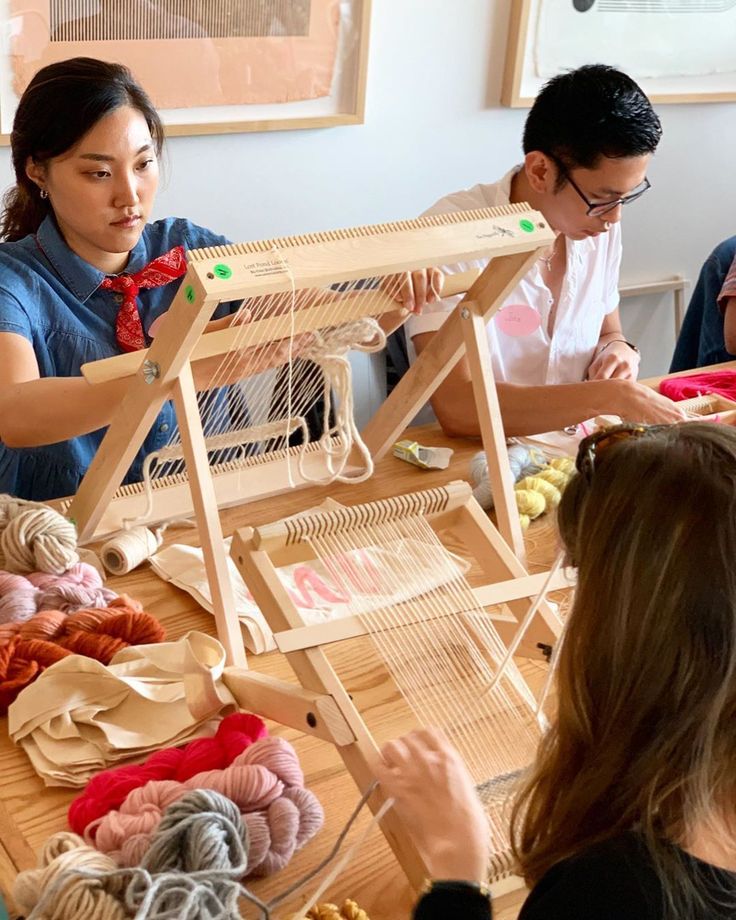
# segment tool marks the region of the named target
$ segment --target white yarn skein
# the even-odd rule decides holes
[[[106,569],[113,575],[122,575],[131,571],[156,553],[163,541],[160,531],[154,533],[148,527],[141,526],[125,531],[121,531],[104,544],[101,550],[102,561]]]
[[[0,495],[0,568],[16,573],[40,572],[61,575],[80,560],[77,550],[77,533],[74,524],[48,505],[22,500],[9,495]]]

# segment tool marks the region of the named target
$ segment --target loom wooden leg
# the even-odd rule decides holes
[[[213,481],[211,476],[191,366],[187,361],[174,386],[174,401],[189,478],[191,492],[211,595],[218,636],[226,651],[227,664],[248,667],[230,577]]]

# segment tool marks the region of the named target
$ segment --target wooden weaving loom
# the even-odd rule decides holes
[[[263,498],[293,487],[331,479],[339,450],[348,443],[349,456],[342,458],[342,474],[365,473],[365,457],[342,431],[296,445],[292,443],[303,407],[289,375],[296,364],[278,342],[308,333],[328,338],[366,319],[395,311],[400,272],[491,258],[484,272],[451,277],[445,295],[469,289],[434,340],[418,359],[362,433],[371,458],[381,458],[464,353],[473,367],[473,383],[501,534],[512,551],[502,569],[506,576],[524,576],[522,539],[513,494],[484,325],[554,236],[539,214],[519,204],[387,224],[192,251],[188,255],[188,271],[150,349],[87,364],[81,369],[91,384],[129,377],[129,388],[78,491],[65,510],[77,526],[81,543],[121,530],[127,522],[150,523],[194,515],[199,529],[218,631],[231,663],[245,665],[245,656],[231,591],[217,508]],[[222,425],[222,397],[204,405],[197,388],[217,394],[221,385],[253,376],[253,368],[241,358],[255,348],[281,369],[280,392],[265,419],[253,426],[246,410],[237,405],[235,432]],[[141,484],[120,485],[164,403],[173,398],[179,430],[147,495]],[[219,304],[244,298],[244,303],[232,327],[209,333],[206,326]],[[194,372],[206,361],[217,365],[203,387]],[[325,391],[312,378],[309,399]],[[549,628],[543,628],[543,642],[550,639]],[[236,323],[246,309],[248,321]]]
[[[434,647],[463,664],[457,677],[464,694],[460,713],[439,712],[435,691],[419,677],[424,716],[445,727],[465,755],[494,815],[495,878],[505,875],[510,867],[500,815],[508,782],[531,757],[538,735],[534,698],[510,656],[521,622],[535,612],[532,603],[546,576],[529,576],[523,565],[523,548],[485,328],[496,310],[554,236],[539,214],[519,205],[189,252],[187,274],[150,349],[85,365],[82,372],[91,384],[126,377],[131,384],[68,511],[83,543],[118,530],[128,521],[152,523],[195,514],[220,637],[228,656],[226,680],[242,707],[334,743],[361,791],[370,786],[377,743],[327,659],[322,645],[371,633],[392,642],[393,681],[400,686],[403,664],[417,657],[400,642],[430,636],[429,661]],[[339,475],[364,475],[366,460],[383,456],[463,355],[469,362],[498,521],[498,530],[472,498],[466,483],[324,515],[235,535],[232,556],[299,678],[300,687],[248,671],[228,574],[218,509]],[[300,398],[295,357],[278,343],[310,332],[326,343],[326,354],[310,355],[323,371],[350,337],[366,343],[375,332],[355,325],[395,310],[399,272],[490,259],[484,270],[451,276],[442,295],[466,294],[363,432],[363,451],[346,426],[336,430],[328,420],[321,438],[309,440],[302,421],[310,400]],[[376,541],[392,550],[372,565],[373,576],[394,584],[393,603],[357,609],[350,617],[320,627],[304,625],[274,571],[286,560],[322,559],[331,575],[355,591],[356,569],[339,561],[375,551]],[[120,484],[167,399],[173,399],[179,432],[159,455],[162,474],[146,487]],[[255,348],[279,369],[268,399],[269,411],[257,419],[233,392],[232,382],[253,377],[253,365],[242,358]],[[403,826],[390,809],[380,823],[410,881],[417,887],[427,873]],[[561,623],[548,604],[540,604],[530,631],[530,642],[553,642]],[[214,333],[206,325],[220,303],[244,299],[245,321]],[[474,563],[473,585],[436,535],[447,528]],[[416,586],[419,599],[395,593],[431,570],[435,575]],[[330,388],[319,374],[310,381],[310,399]],[[466,742],[482,730],[484,756],[474,755]],[[487,758],[489,736],[504,750],[502,761]],[[216,365],[204,386],[194,377],[206,361]],[[380,789],[369,801],[374,811],[382,806]],[[339,538],[349,540],[345,547],[319,544]],[[549,587],[568,584],[559,573]],[[445,674],[444,692],[454,684]]]

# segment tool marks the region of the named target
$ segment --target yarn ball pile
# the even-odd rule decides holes
[[[563,490],[575,471],[575,461],[566,457],[547,460],[541,450],[523,445],[512,445],[508,450],[511,472],[514,482],[514,492],[522,528],[526,529],[532,521],[559,504]],[[471,478],[474,485],[473,496],[486,511],[493,507],[493,498],[490,487],[487,458],[485,452],[478,452],[471,462]]]
[[[180,784],[200,773],[213,770],[223,770],[250,745],[267,736],[266,724],[254,714],[234,713],[222,719],[213,737],[196,739],[183,746],[167,748],[151,754],[143,763],[125,765],[100,772],[90,780],[83,792],[72,801],[68,811],[68,825],[79,835],[84,834],[88,827],[112,811],[121,807],[129,793],[151,781],[169,780]]]
[[[57,610],[40,612],[24,622],[13,622],[0,624],[0,713],[5,714],[8,707],[23,689],[35,680],[44,670],[63,658],[73,654],[85,655],[107,665],[118,651],[129,646],[162,642],[165,638],[165,631],[158,621],[138,603],[125,595],[114,599],[109,607],[81,609],[69,615]]]
[[[39,611],[55,610],[67,613],[84,608],[105,607],[116,598],[117,594],[104,586],[99,572],[87,563],[75,563],[65,572],[59,575],[42,572],[33,572],[25,576],[0,570],[0,624],[16,621],[21,622],[27,620]]]
[[[322,827],[324,815],[321,805],[312,792],[304,787],[304,777],[295,750],[284,738],[272,736],[260,740],[249,746],[223,770],[202,771],[184,782],[154,780],[130,792],[118,810],[114,810],[86,829],[85,838],[121,866],[131,867],[142,863],[152,844],[153,837],[167,809],[194,790],[213,790],[228,798],[238,808],[247,829],[249,845],[248,875],[268,876],[284,868],[295,852],[306,844]]]
[[[77,534],[75,526],[61,514],[49,506],[40,503],[22,500],[6,494],[0,496],[0,568],[13,573],[42,572],[61,575],[80,560],[77,551]]]
[[[319,904],[309,910],[306,914],[295,914],[291,920],[369,920],[367,913],[359,907],[355,901],[348,899],[344,901],[341,907],[331,903],[327,903]]]
[[[40,855],[38,868],[21,873],[16,879],[13,894],[18,908],[31,920],[126,920],[133,917],[143,920],[200,920],[204,917],[232,920],[240,919],[238,899],[250,895],[239,881],[249,870],[250,848],[247,830],[235,805],[222,795],[208,790],[195,790],[166,810],[141,866],[120,870],[111,859],[88,845],[77,835],[67,833],[57,834],[49,840]]]

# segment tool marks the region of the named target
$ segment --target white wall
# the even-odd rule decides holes
[[[236,239],[249,239],[414,216],[447,191],[483,181],[493,181],[520,158],[520,137],[526,112],[501,108],[498,103],[504,56],[509,4],[503,0],[374,0],[365,125],[314,131],[176,138],[169,142],[170,173],[158,201],[157,216],[181,214]],[[736,105],[659,106],[666,133],[649,175],[654,189],[628,210],[625,221],[623,282],[641,282],[681,273],[693,280],[705,256],[718,241],[735,232],[732,167],[736,143]],[[643,347],[645,373],[665,372],[674,342],[669,299],[651,298],[624,305],[626,332]],[[0,150],[0,187],[12,181],[8,150]],[[365,397],[378,385],[367,376],[362,383]],[[591,50],[591,62],[605,54]]]

